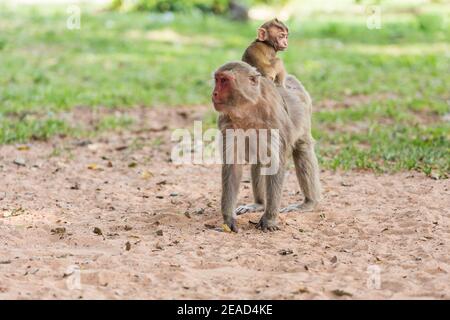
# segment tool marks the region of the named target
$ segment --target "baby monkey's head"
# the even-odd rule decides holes
[[[273,47],[277,51],[281,51],[285,50],[288,46],[288,39],[289,31],[286,25],[282,22],[275,18],[275,19],[266,22],[258,28],[257,35],[257,40],[263,42],[267,43]]]

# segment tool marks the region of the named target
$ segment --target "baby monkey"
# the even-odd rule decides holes
[[[253,66],[264,76],[275,82],[279,86],[285,87],[285,83],[286,73],[283,62],[280,58],[276,57],[276,52],[285,50],[288,46],[288,29],[286,25],[277,19],[273,19],[263,24],[257,31],[257,38],[246,50],[243,55],[242,60]]]

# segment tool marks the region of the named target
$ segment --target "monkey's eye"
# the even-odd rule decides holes
[[[228,80],[227,78],[220,78],[220,82],[221,84],[225,84]]]

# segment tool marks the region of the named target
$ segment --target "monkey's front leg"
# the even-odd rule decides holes
[[[258,224],[257,227],[265,232],[279,230],[277,221],[277,217],[280,205],[281,200],[282,188],[285,174],[285,170],[284,165],[280,164],[280,167],[277,173],[273,175],[268,175],[265,177],[266,185],[266,206],[265,211]]]
[[[236,205],[239,186],[242,174],[242,165],[232,164],[223,164],[222,169],[222,187],[221,210],[223,215],[224,223],[228,225],[233,232],[238,232],[238,229],[236,225],[236,216],[234,212]]]
[[[283,72],[278,73],[275,79],[275,83],[279,86],[283,88],[286,88],[286,75],[285,71],[281,71]]]
[[[286,88],[286,83],[285,85],[287,73],[286,72],[283,61],[281,59],[277,59],[276,63],[275,64],[275,69],[276,73],[274,81],[277,85],[282,87],[285,88]]]

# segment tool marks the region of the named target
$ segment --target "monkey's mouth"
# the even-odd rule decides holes
[[[217,97],[217,98],[213,96],[212,99],[213,105],[214,103],[214,108],[219,112],[224,110],[226,106],[226,104],[224,100]]]
[[[226,107],[225,103],[217,101],[213,101],[214,107],[216,111],[221,112],[226,108]]]

